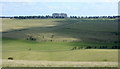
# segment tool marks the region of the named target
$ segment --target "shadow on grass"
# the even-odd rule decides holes
[[[11,30],[2,32],[3,34],[3,39],[5,38],[20,39],[24,39],[24,41],[27,37],[27,34],[31,34],[30,35],[34,34],[36,35],[34,36],[38,36],[36,34],[39,34],[44,33],[44,34],[51,33],[55,33],[55,36],[59,36],[58,35],[65,37],[78,39],[77,40],[77,42],[81,41],[83,42],[87,42],[102,43],[115,43],[113,42],[117,41],[117,35],[116,22],[115,20],[87,20],[71,19],[63,19],[65,20],[53,21],[59,23],[55,26],[51,27],[33,27],[22,29]]]

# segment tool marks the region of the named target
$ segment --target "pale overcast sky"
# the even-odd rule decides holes
[[[0,4],[2,5],[2,16],[8,16],[23,15],[51,15],[53,13],[58,12],[63,13],[67,13],[69,17],[71,15],[82,16],[94,16],[99,15],[97,16],[108,15],[117,15],[118,13],[118,1],[120,0],[43,0],[45,1],[39,0],[1,0]],[[1,17],[1,13],[0,15]]]

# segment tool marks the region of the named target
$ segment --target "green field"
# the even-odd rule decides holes
[[[2,45],[3,53],[3,59],[7,60],[8,57],[13,57],[15,61],[16,60],[27,60],[38,61],[36,60],[43,61],[66,61],[85,62],[117,62],[118,60],[118,50],[116,49],[111,49],[111,47],[117,45],[115,42],[117,41],[117,34],[118,24],[116,20],[93,20],[75,19],[1,19],[3,20],[2,24],[3,28],[2,33],[3,31],[3,47]],[[35,41],[31,40],[27,40],[27,39],[30,35],[31,36],[37,40]],[[88,46],[97,47],[96,49],[86,49],[84,48]],[[109,48],[107,49],[100,49],[99,50],[100,46],[106,46]],[[80,47],[84,47],[81,49],[71,50],[75,47],[79,48]]]
[[[117,57],[118,51],[113,49],[114,50],[110,49],[111,50],[103,49],[104,50],[96,49],[89,49],[91,50],[87,49],[75,50],[69,50],[74,46],[71,44],[75,44],[74,43],[70,43],[64,42],[66,43],[58,42],[42,42],[36,43],[38,42],[33,42],[18,40],[10,40],[6,39],[8,40],[3,40],[3,59],[7,59],[8,57],[12,57],[16,60],[27,60],[25,59],[30,60],[41,60],[56,61],[117,61]],[[31,48],[31,51],[28,49]]]

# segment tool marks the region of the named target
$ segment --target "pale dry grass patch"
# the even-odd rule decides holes
[[[31,61],[25,60],[5,60],[4,58],[3,63],[3,67],[9,66],[10,67],[22,67],[20,66],[24,67],[28,67],[26,66],[33,67],[117,67],[118,65],[118,63],[116,62],[82,62],[68,61],[37,61],[29,60]]]

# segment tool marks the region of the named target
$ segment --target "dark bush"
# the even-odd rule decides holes
[[[51,35],[51,38],[54,38],[54,35]]]
[[[25,39],[29,40],[36,41],[36,38],[32,37],[33,36],[29,36]]]
[[[103,49],[102,45],[101,47],[100,45],[100,49]]]
[[[119,43],[116,41],[114,41],[114,43]]]
[[[118,46],[118,49],[120,49],[120,46]]]
[[[112,46],[112,49],[118,49],[118,46]]]
[[[103,47],[106,49],[109,47],[105,46]]]
[[[27,49],[30,51],[31,51],[31,48]]]
[[[95,45],[94,49],[98,48],[96,47]]]
[[[44,39],[44,35],[42,38]]]
[[[52,42],[54,40],[49,40]]]
[[[63,40],[63,42],[66,42],[68,40]]]
[[[86,49],[91,49],[92,47],[91,46],[87,46]]]
[[[76,50],[77,48],[78,47],[74,47],[70,50]]]
[[[13,60],[13,58],[11,57],[9,57],[8,60]]]

